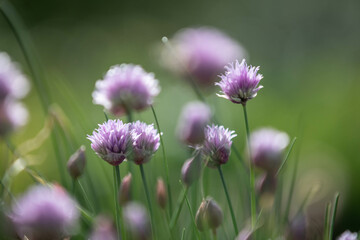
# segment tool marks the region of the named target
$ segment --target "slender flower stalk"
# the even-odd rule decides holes
[[[153,213],[152,206],[150,198],[149,190],[148,188],[146,179],[144,171],[143,164],[140,164],[139,166],[143,183],[145,192],[148,205],[150,214],[152,228],[153,236],[155,236],[155,225]],[[154,238],[155,240],[155,237]]]
[[[250,194],[251,214],[251,223],[252,229],[254,229],[256,224],[256,206],[255,187],[255,176],[253,167],[251,163],[249,164],[250,178]],[[250,140],[250,133],[249,129],[248,118],[247,113],[246,106],[244,103],[243,107],[244,117],[245,122],[246,134],[248,149],[248,154],[250,159],[251,159]]]
[[[220,164],[218,167],[218,170],[222,183],[225,193],[230,210],[232,221],[235,233],[235,235],[237,235],[239,231],[238,230],[237,224],[234,212],[230,198],[228,191],[223,175]]]
[[[168,163],[165,152],[165,146],[163,141],[162,134],[156,113],[154,108],[152,104],[151,106],[152,112],[153,113],[156,125],[157,128],[160,134],[160,141],[162,150],[163,160],[164,160],[165,174],[168,194],[169,202],[169,210],[170,216],[172,213],[172,197],[170,183],[169,176],[169,172]]]
[[[184,202],[187,195],[188,189],[189,191],[189,186],[186,186],[182,191],[180,195],[179,196],[176,207],[172,216],[170,222],[169,226],[171,231],[172,232],[176,224],[182,208]]]
[[[118,198],[118,193],[121,182],[121,180],[119,167],[118,165],[113,167],[114,188],[114,192],[115,210],[116,223],[118,239],[121,239],[121,235],[120,216],[120,208]]]
[[[332,240],[333,239],[334,229],[335,219],[338,205],[339,195],[340,197],[339,193],[336,193],[334,202],[334,206],[331,218],[329,233],[329,240]]]

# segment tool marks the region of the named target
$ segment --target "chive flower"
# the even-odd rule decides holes
[[[337,239],[338,240],[357,240],[358,238],[358,234],[356,233],[357,232],[353,233],[348,230],[345,231],[345,232],[340,235]]]
[[[125,226],[127,230],[132,238],[130,239],[139,240],[146,240],[151,239],[151,227],[148,214],[147,214],[146,210],[141,204],[133,202],[131,202],[125,206],[123,210],[123,217]]]
[[[27,121],[28,117],[28,112],[24,106],[20,103],[12,99],[8,98],[3,101],[0,101],[0,136],[4,136],[17,129],[25,125]]]
[[[91,142],[91,147],[95,152],[98,156],[110,164],[116,166],[123,162],[127,158],[129,157],[132,151],[132,138],[130,130],[130,123],[124,123],[120,120],[109,120],[103,124],[99,124],[99,128],[94,130],[92,135],[88,135],[87,139],[88,138]]]
[[[105,75],[103,79],[96,82],[95,89],[92,95],[94,104],[102,105],[106,110],[115,115],[121,116],[122,115],[127,114],[131,111],[140,111],[149,107],[153,102],[155,97],[159,94],[160,88],[158,84],[158,80],[154,79],[154,74],[146,72],[140,65],[122,64],[118,65],[112,66]]]
[[[129,159],[139,165],[146,163],[151,159],[153,155],[158,149],[160,145],[160,135],[156,129],[155,129],[153,124],[149,125],[143,122],[137,121],[131,124],[131,133],[133,141],[133,153],[131,158]]]
[[[183,29],[176,33],[171,42],[173,47],[164,52],[164,65],[173,71],[183,76],[192,78],[201,87],[212,87],[217,77],[217,75],[221,73],[224,65],[238,58],[243,58],[245,55],[245,51],[240,44],[223,32],[217,29],[209,27],[201,27],[199,28],[189,28]]]
[[[204,160],[208,167],[215,168],[221,165],[221,164],[225,164],[228,160],[231,152],[232,138],[236,137],[235,131],[231,131],[228,129],[226,129],[222,126],[213,125],[211,126],[208,125],[205,130],[205,140],[202,149],[202,155]]]
[[[22,240],[25,236],[29,239],[43,240],[50,239],[64,239],[74,233],[74,227],[76,227],[78,222],[79,214],[75,201],[67,194],[63,188],[56,186],[51,188],[46,186],[33,186],[18,200],[16,205],[14,205],[11,217],[15,225],[18,235]]]
[[[10,58],[7,53],[0,52],[0,99],[1,101],[9,97],[14,99],[18,99],[22,98],[26,95],[29,90],[29,83],[26,77],[22,73],[16,63],[12,62]]]
[[[283,159],[283,153],[285,149],[289,143],[289,137],[286,133],[270,128],[262,128],[252,133],[250,137],[250,147],[252,155],[252,163],[256,166],[260,168],[265,170],[270,173],[276,173],[276,172],[280,166]]]
[[[189,103],[184,106],[181,112],[178,122],[177,129],[176,128],[177,135],[180,141],[191,146],[195,146],[199,144],[202,144],[205,138],[205,129],[206,125],[210,122],[211,116],[211,111],[209,106],[203,103],[198,101],[194,101]]]
[[[245,105],[247,101],[257,96],[257,92],[264,86],[258,85],[260,81],[263,77],[260,73],[258,75],[259,67],[248,66],[244,58],[240,64],[237,59],[235,62],[225,66],[226,72],[220,76],[221,81],[214,84],[217,85],[221,88],[222,92],[218,96],[229,100],[235,103]]]

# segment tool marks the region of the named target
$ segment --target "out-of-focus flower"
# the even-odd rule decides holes
[[[266,174],[262,174],[257,180],[256,185],[256,189],[259,194],[266,194],[264,193],[274,194],[276,189],[277,183],[277,177],[272,174],[264,173]]]
[[[15,63],[11,61],[10,57],[4,52],[0,52],[0,101],[2,101],[8,97],[18,99],[24,97],[28,92],[30,87],[27,79],[21,72],[18,67]]]
[[[203,200],[196,214],[195,221],[197,227],[200,231],[204,231],[208,228],[215,230],[216,228],[220,226],[223,220],[223,212],[222,210],[215,200],[210,197],[207,197],[207,198]]]
[[[21,239],[25,236],[29,239],[43,240],[54,239],[62,239],[71,235],[76,227],[79,216],[79,213],[74,200],[60,187],[51,188],[44,186],[36,186],[28,190],[27,193],[18,200],[18,204],[14,205],[11,217],[16,227],[18,233]]]
[[[203,158],[208,167],[215,168],[222,164],[225,164],[228,160],[230,155],[232,142],[232,138],[236,137],[235,131],[231,131],[228,129],[226,129],[222,126],[213,125],[211,126],[207,126],[205,130],[205,140],[203,145],[202,152]]]
[[[94,131],[92,135],[88,135],[87,139],[88,138],[91,142],[91,148],[95,151],[98,156],[112,165],[116,166],[123,162],[127,157],[129,157],[132,151],[132,146],[133,142],[130,130],[130,124],[126,123],[125,125],[121,120],[109,120],[103,124],[99,124],[99,128]]]
[[[247,227],[242,230],[241,231],[238,235],[235,240],[252,240],[253,238],[254,232],[250,229],[252,228]]]
[[[148,124],[138,121],[131,124],[131,130],[133,141],[133,155],[129,160],[133,161],[137,164],[142,164],[147,163],[158,149],[160,145],[160,135],[156,129],[155,129],[153,124],[149,125]]]
[[[28,117],[28,113],[26,109],[21,103],[17,102],[12,99],[5,99],[4,101],[0,101],[0,136],[2,136],[6,135],[20,127],[24,126],[26,124]]]
[[[274,129],[268,128],[262,128],[252,133],[250,137],[250,147],[252,155],[252,163],[256,166],[265,170],[271,173],[275,173],[280,166],[283,159],[283,152],[289,143],[289,138],[287,134],[283,132]]]
[[[300,240],[307,239],[307,225],[306,218],[303,214],[299,214],[290,222],[287,234],[287,238],[286,239],[296,240]]]
[[[149,218],[145,208],[141,205],[133,202],[126,205],[123,210],[123,214],[125,226],[132,237],[132,239],[137,240],[146,240],[151,239],[151,228]]]
[[[114,227],[113,221],[107,217],[103,216],[100,216],[96,218],[95,226],[93,231],[89,239],[92,240],[117,240],[117,235],[116,231]]]
[[[191,102],[185,105],[182,110],[181,114],[178,121],[177,130],[177,134],[180,140],[184,143],[193,146],[200,144],[202,144],[205,138],[205,129],[206,125],[210,122],[211,114],[212,116],[209,106],[201,102],[195,101],[196,102]]]
[[[95,90],[92,95],[94,103],[104,106],[105,109],[115,115],[123,115],[130,111],[140,111],[145,109],[150,106],[153,102],[154,97],[158,95],[160,91],[160,88],[158,84],[158,80],[155,79],[153,73],[147,73],[140,65],[125,64],[117,65],[111,67],[105,75],[103,80],[98,80],[96,83]]]
[[[177,32],[171,41],[172,45],[171,49],[165,49],[163,58],[164,65],[171,70],[184,76],[190,75],[199,85],[204,87],[208,86],[212,86],[218,74],[220,74],[224,65],[238,58],[243,58],[245,54],[244,49],[235,41],[224,33],[214,28],[206,27],[199,28],[187,28]]]
[[[215,84],[221,87],[222,93],[217,96],[225,98],[235,103],[245,105],[247,101],[255,97],[257,93],[263,86],[258,86],[259,82],[264,77],[260,74],[258,74],[259,67],[252,67],[250,64],[249,67],[244,59],[240,64],[237,59],[234,64],[232,63],[225,67],[226,71],[224,75],[221,75],[221,81]]]
[[[119,191],[119,196],[118,196],[120,204],[123,205],[124,205],[130,201],[131,199],[131,187],[132,177],[131,173],[129,173],[122,179]]]
[[[165,209],[167,202],[167,193],[166,189],[165,184],[162,178],[158,178],[157,183],[156,191],[156,195],[157,201],[159,205],[162,209]]]
[[[189,187],[194,182],[200,178],[201,170],[201,163],[200,154],[196,154],[196,156],[185,161],[185,162],[182,167],[181,172],[181,178],[185,185]]]
[[[86,165],[85,146],[82,145],[69,159],[68,163],[67,164],[67,168],[69,173],[73,179],[76,179],[82,175],[84,171]]]
[[[348,230],[345,231],[345,232],[340,235],[337,239],[338,240],[356,240],[358,239],[358,235],[357,233],[353,233]]]

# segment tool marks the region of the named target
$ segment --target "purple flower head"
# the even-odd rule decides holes
[[[249,67],[244,59],[240,64],[237,60],[224,68],[226,69],[225,75],[221,75],[221,81],[214,84],[217,85],[221,88],[223,95],[217,95],[227,99],[235,103],[245,105],[247,101],[255,97],[257,93],[263,86],[258,86],[259,82],[264,77],[260,74],[258,74],[259,67],[252,67],[250,64]]]
[[[158,149],[160,145],[160,135],[156,129],[155,129],[153,124],[149,125],[139,121],[137,121],[131,125],[131,132],[133,140],[133,154],[131,160],[138,164],[142,164],[147,163]]]
[[[246,55],[244,49],[234,40],[224,33],[214,28],[208,27],[201,27],[199,28],[188,28],[180,30],[174,37],[172,40],[173,48],[171,52],[167,53],[168,57],[165,64],[170,68],[178,72],[183,75],[190,75],[196,80],[199,85],[204,87],[213,85],[217,75],[221,73],[224,65],[238,58],[242,58]]]
[[[158,84],[158,80],[154,79],[154,74],[145,72],[141,66],[129,64],[113,65],[105,75],[103,80],[98,80],[96,83],[95,90],[92,95],[94,104],[103,105],[105,109],[115,115],[121,115],[126,114],[127,111],[140,111],[150,106],[153,102],[154,97],[158,95],[160,91],[160,88]]]
[[[146,240],[151,239],[151,228],[149,218],[145,208],[141,205],[133,202],[126,205],[123,210],[123,214],[125,226],[131,235],[133,240]]]
[[[12,99],[8,98],[0,102],[0,136],[2,136],[6,135],[12,131],[16,129],[25,125],[27,121],[28,117],[28,113],[26,109],[22,104],[15,101]]]
[[[27,79],[21,72],[18,67],[15,63],[11,61],[10,57],[4,52],[0,52],[0,100],[4,100],[5,98],[9,97],[17,99],[21,98],[25,96],[29,90],[29,84]]]
[[[123,162],[127,158],[129,157],[132,151],[132,138],[130,130],[130,124],[126,123],[125,125],[121,120],[109,120],[103,124],[99,124],[99,128],[93,131],[93,135],[88,135],[87,139],[88,138],[91,142],[91,148],[95,151],[98,156],[112,165],[116,166]]]
[[[250,137],[250,147],[252,155],[252,163],[256,166],[265,170],[271,173],[275,173],[278,169],[282,161],[283,153],[284,149],[286,148],[289,143],[289,138],[287,134],[274,129],[268,128],[262,128],[252,133]]]
[[[191,102],[185,105],[182,110],[178,123],[177,128],[177,134],[180,140],[184,143],[193,146],[200,144],[202,144],[205,138],[205,129],[206,125],[210,122],[211,114],[212,116],[209,106],[201,102],[195,101],[196,102]]]
[[[358,235],[357,233],[353,233],[348,230],[346,231],[345,232],[341,234],[342,235],[338,237],[337,240],[356,240],[358,239]]]
[[[18,204],[14,205],[12,213],[12,218],[18,233],[22,240],[24,234],[29,239],[43,240],[52,239],[62,239],[72,234],[77,224],[79,213],[75,202],[65,191],[65,190],[58,186],[52,188],[44,186],[35,186],[29,189],[18,201]]]
[[[94,229],[89,239],[92,240],[117,240],[117,234],[112,220],[105,216],[100,216],[96,218],[95,225]]]
[[[222,126],[212,125],[207,127],[205,131],[205,140],[203,145],[202,152],[203,158],[209,167],[215,168],[222,164],[225,164],[228,160],[230,155],[232,142],[232,138],[236,137],[235,131],[231,131],[228,129],[226,129]]]

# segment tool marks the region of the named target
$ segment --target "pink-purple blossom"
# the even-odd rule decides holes
[[[196,102],[191,102],[185,105],[182,110],[178,122],[177,129],[177,134],[179,139],[184,143],[193,146],[200,144],[204,141],[205,137],[205,129],[206,125],[210,122],[211,116],[211,111],[209,106],[201,102],[195,101]]]
[[[283,152],[289,143],[289,138],[287,134],[283,132],[270,128],[262,128],[252,133],[250,137],[250,148],[252,156],[252,163],[256,166],[265,170],[271,173],[273,173],[277,171],[283,159]]]
[[[245,105],[247,101],[255,97],[257,94],[257,92],[264,86],[258,85],[260,81],[263,77],[260,73],[258,75],[259,67],[248,66],[244,58],[240,64],[237,59],[235,62],[225,66],[226,72],[220,76],[221,81],[215,84],[221,87],[222,92],[218,96],[225,98],[235,103]]]
[[[231,152],[232,138],[236,137],[235,131],[232,131],[221,126],[214,125],[210,126],[208,125],[205,130],[205,140],[202,149],[202,155],[205,162],[208,166],[214,168],[226,163],[228,160]]]
[[[34,186],[29,189],[17,202],[13,207],[11,217],[16,227],[17,232],[21,239],[25,236],[29,239],[43,240],[52,239],[62,239],[71,235],[76,228],[79,216],[79,212],[77,208],[76,203],[59,185],[51,188],[46,186]]]
[[[27,121],[28,117],[28,112],[24,106],[22,104],[15,100],[10,98],[8,98],[0,102],[0,136],[2,136],[6,135],[12,131],[17,129],[25,125]]]
[[[171,42],[172,48],[165,52],[164,65],[174,71],[179,73],[184,76],[190,75],[199,85],[204,87],[213,85],[216,80],[217,75],[220,74],[223,68],[227,63],[239,58],[243,58],[245,55],[245,51],[240,44],[223,32],[217,29],[209,27],[202,27],[198,28],[188,28],[180,30],[172,39]]]
[[[91,147],[99,157],[106,161],[112,165],[116,166],[123,162],[125,159],[129,157],[132,152],[132,147],[133,143],[131,134],[130,129],[130,123],[124,123],[120,120],[109,120],[103,124],[99,124],[99,128],[93,131],[93,134],[87,137],[91,142]]]
[[[353,233],[348,230],[345,231],[345,232],[340,235],[337,239],[338,240],[357,240],[358,238],[358,234],[356,233],[357,232]]]
[[[148,125],[143,122],[137,121],[131,124],[131,132],[133,140],[133,156],[129,159],[137,164],[142,164],[147,163],[158,149],[160,145],[160,135],[156,129],[155,129],[153,124]]]
[[[104,106],[105,109],[115,115],[120,116],[126,114],[130,111],[140,111],[145,109],[154,103],[154,98],[160,93],[160,89],[157,78],[155,80],[154,74],[146,72],[140,65],[122,64],[113,66],[112,66],[105,75],[103,79],[96,82],[95,89],[92,95],[94,103]]]

